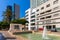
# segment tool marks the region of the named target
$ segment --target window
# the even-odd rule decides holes
[[[33,25],[35,25],[35,23],[30,24]]]
[[[59,14],[55,14],[52,16],[56,17],[54,16],[59,16]]]
[[[47,16],[46,18],[51,18],[51,16]]]
[[[39,15],[38,13],[37,16]]]
[[[31,27],[31,30],[35,30],[36,28],[35,27]]]
[[[59,6],[58,6],[54,8],[52,9],[55,10],[59,9]]]
[[[19,25],[14,25],[14,29],[15,29],[19,30]]]
[[[39,14],[44,14],[46,12],[43,12]]]
[[[28,12],[29,11],[25,12],[28,13]]]
[[[47,20],[46,23],[51,23],[51,20]]]
[[[25,25],[28,26],[28,24]]]
[[[45,7],[50,7],[50,4],[49,4]]]
[[[27,17],[29,15],[24,16]]]
[[[34,16],[31,16],[31,18],[35,18],[35,14]]]
[[[37,20],[39,20],[38,17]]]
[[[45,8],[43,7],[42,7],[41,10]]]
[[[47,12],[51,12],[51,10],[47,10],[49,11],[45,11]]]
[[[30,14],[32,14],[36,13],[34,12],[32,13]]]
[[[31,22],[35,22],[35,19],[34,19],[32,20],[31,21]]]
[[[40,9],[37,9],[37,13],[39,10]]]
[[[43,0],[44,3],[48,1],[49,0]]]
[[[28,19],[27,17],[26,19]]]
[[[52,3],[54,4],[58,3],[58,0],[56,0]]]
[[[56,25],[53,25],[53,28],[56,28]]]
[[[39,19],[46,19],[43,17],[41,18]]]
[[[48,10],[48,11],[40,13],[41,14],[48,13],[46,12],[51,12],[51,10]]]

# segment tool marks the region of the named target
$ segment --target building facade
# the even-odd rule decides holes
[[[35,30],[36,29],[35,24],[36,19],[35,14],[35,9],[32,10],[32,14],[31,11],[31,9],[30,8],[24,12],[26,13],[25,18],[29,23],[27,24],[28,30]]]
[[[30,25],[31,27],[30,22],[30,8],[26,10],[25,13],[25,19],[30,23],[26,24],[26,28],[27,26],[29,31],[30,29]]]
[[[30,20],[34,19],[34,16],[32,17],[32,19],[31,18],[32,15],[35,15],[35,28],[39,29],[38,28],[43,28],[44,26],[46,26],[48,30],[53,30],[53,29],[60,28],[60,0],[49,0],[45,2],[38,6],[33,8],[32,12],[31,11],[28,13],[29,14],[28,16],[29,16],[30,18],[28,18],[30,22],[29,22],[31,24],[31,22],[33,23],[33,21]],[[30,27],[34,27],[32,25]],[[36,10],[33,12],[33,10]],[[26,17],[28,17],[26,16]],[[31,12],[31,13],[30,12]],[[34,12],[35,12],[35,13]],[[34,14],[33,13],[34,13]],[[28,27],[29,27],[29,26]],[[33,29],[34,29],[34,28]]]
[[[50,0],[37,7],[38,10],[39,8],[39,11],[35,13],[39,13],[41,15],[36,17],[39,18],[40,21],[36,21],[39,23],[37,24],[39,28],[43,28],[45,26],[48,28],[46,29],[52,30],[58,28],[60,28],[60,0]]]
[[[31,28],[32,30],[38,30],[38,25],[37,24],[38,22],[37,21],[39,20],[37,19],[37,15],[40,15],[38,13],[36,13],[36,11],[33,10],[36,10],[36,8],[49,0],[30,0],[30,8],[31,8],[30,14],[33,15],[33,13],[34,13],[34,16],[30,17],[30,19],[32,18],[33,20],[30,20],[31,23],[30,24],[31,25]],[[34,23],[32,21],[35,21]],[[37,10],[38,12],[39,10]],[[34,20],[33,18],[35,18]],[[32,26],[34,26],[33,28]],[[33,12],[34,11],[34,12]]]

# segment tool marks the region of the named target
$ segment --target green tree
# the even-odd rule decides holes
[[[3,17],[3,21],[7,21],[6,12],[4,10],[2,15]]]
[[[14,23],[19,24],[18,20],[12,20],[11,23]]]
[[[2,22],[0,20],[0,31],[2,28]]]
[[[7,22],[10,23],[12,18],[12,11],[9,9],[7,9],[6,12]]]
[[[21,19],[19,20],[22,25],[24,25],[24,32],[26,29],[26,23],[30,23],[27,21],[25,20],[27,19]]]
[[[25,20],[27,19],[15,19],[17,20],[12,20],[11,23],[15,23],[24,25],[29,22]]]
[[[27,19],[19,19],[18,22],[24,25],[27,23],[29,22],[25,20]]]
[[[10,24],[8,22],[4,21],[1,23],[1,28],[4,29],[9,29]]]
[[[24,31],[26,28],[25,24],[29,22],[25,20],[27,19],[19,19],[11,21],[11,23],[15,23],[24,25]]]

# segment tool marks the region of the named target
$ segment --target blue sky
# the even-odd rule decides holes
[[[14,3],[18,4],[20,7],[20,17],[24,17],[25,15],[25,10],[27,10],[30,6],[30,0],[0,0],[0,20],[1,22],[3,18],[2,13],[3,15],[3,10],[4,12],[7,6],[8,5],[14,6],[13,5]]]

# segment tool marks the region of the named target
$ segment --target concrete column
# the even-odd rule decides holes
[[[14,26],[15,25],[11,24],[10,25],[9,31],[14,30]]]
[[[53,30],[53,26],[52,25],[51,30]]]
[[[13,25],[10,24],[9,32],[12,28],[10,27]]]
[[[31,27],[30,23],[28,28],[29,32],[31,29],[30,25]]]
[[[21,32],[22,31],[22,27],[20,27]]]

